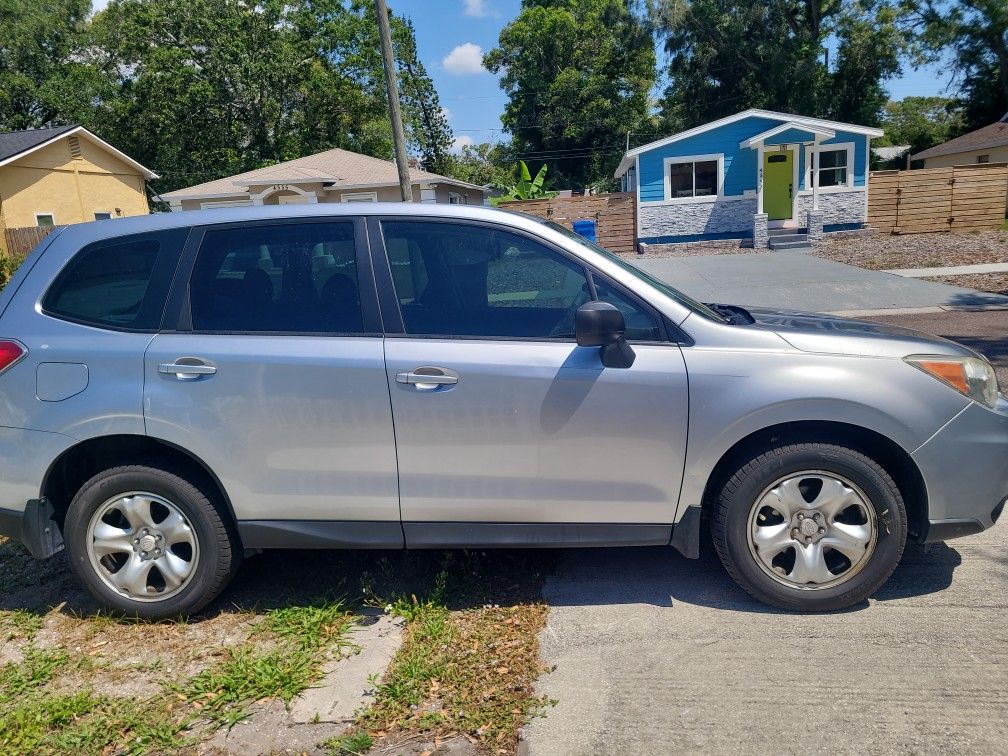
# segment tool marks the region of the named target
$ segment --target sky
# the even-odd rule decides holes
[[[481,55],[495,46],[501,29],[518,15],[521,0],[387,0],[390,9],[396,14],[409,17],[415,25],[418,53],[433,80],[455,136],[456,145],[505,140],[509,137],[503,130],[500,120],[507,98],[500,89],[497,78],[482,67]],[[932,66],[915,70],[906,70],[901,77],[886,84],[892,98],[946,94],[951,81],[946,67]],[[104,7],[108,0],[94,0],[95,11]]]

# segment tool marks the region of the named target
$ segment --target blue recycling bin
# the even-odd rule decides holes
[[[596,225],[596,220],[575,220],[572,225],[574,232],[592,242],[597,242]]]

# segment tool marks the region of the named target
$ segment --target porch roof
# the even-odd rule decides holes
[[[788,121],[740,142],[740,148],[754,148],[773,139],[778,138],[773,144],[799,142],[812,142],[835,137],[836,132],[832,129],[799,121]],[[799,138],[791,138],[790,132],[794,132]],[[807,139],[804,135],[809,135]]]

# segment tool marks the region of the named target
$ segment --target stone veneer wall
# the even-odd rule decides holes
[[[642,204],[639,208],[639,238],[691,236],[700,234],[741,233],[752,235],[753,217],[756,210],[756,197],[741,199],[719,199],[714,202],[683,203],[654,205]]]
[[[865,223],[867,192],[862,189],[856,189],[852,191],[819,193],[819,213],[822,218],[822,225]],[[797,217],[803,224],[812,205],[812,194],[801,193],[798,198],[797,207]]]

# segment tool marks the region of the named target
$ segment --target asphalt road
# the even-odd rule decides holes
[[[543,591],[552,611],[541,642],[544,660],[556,669],[540,679],[539,691],[559,701],[545,716],[530,723],[523,746],[532,754],[660,753],[681,752],[738,753],[1005,753],[1008,746],[1008,526],[1004,523],[988,532],[929,548],[910,546],[891,580],[868,602],[844,613],[808,616],[775,612],[749,598],[726,576],[708,543],[700,561],[686,560],[670,549],[587,550],[567,552]],[[877,318],[961,339],[995,359],[1008,386],[1008,311]]]

